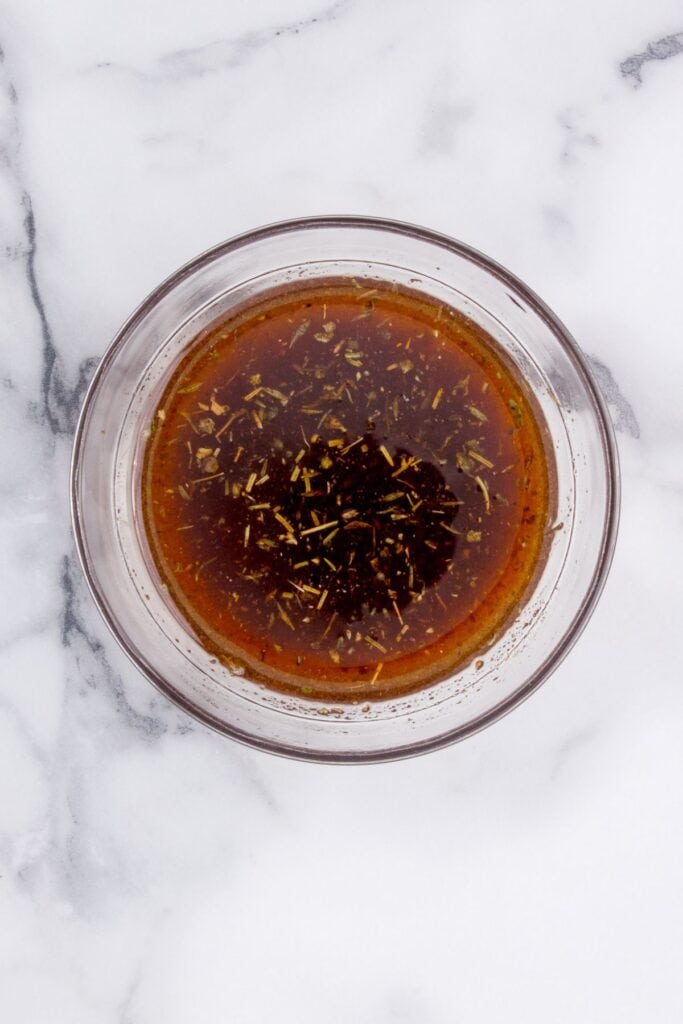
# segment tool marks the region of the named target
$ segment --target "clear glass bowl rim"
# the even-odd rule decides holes
[[[81,408],[74,437],[70,471],[70,497],[72,528],[78,556],[87,585],[96,607],[119,646],[142,674],[170,701],[214,731],[254,748],[285,757],[321,763],[375,763],[408,758],[448,746],[480,731],[506,715],[535,692],[563,661],[587,625],[604,587],[612,561],[618,532],[620,508],[620,480],[618,452],[612,421],[605,401],[584,354],[566,327],[534,290],[505,267],[475,248],[437,231],[400,220],[360,215],[319,215],[277,221],[236,235],[204,251],[180,267],[152,290],[124,322],[105,351],[88,386]],[[126,341],[128,334],[141,319],[184,279],[216,259],[249,244],[287,233],[310,229],[335,227],[375,229],[417,239],[445,249],[479,266],[521,295],[547,325],[574,365],[585,386],[600,427],[600,439],[607,472],[607,503],[600,550],[591,581],[572,623],[544,661],[520,688],[491,710],[448,732],[429,739],[398,747],[395,751],[332,753],[326,755],[319,751],[298,750],[244,733],[212,718],[176,691],[132,650],[108,609],[105,595],[89,559],[80,521],[78,488],[81,452],[90,408],[98,391],[100,381]]]

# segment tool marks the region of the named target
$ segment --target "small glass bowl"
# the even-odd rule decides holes
[[[130,658],[164,694],[208,726],[254,747],[297,758],[333,762],[368,762],[401,758],[432,750],[470,735],[495,721],[532,693],[557,666],[580,635],[598,599],[610,565],[618,524],[618,463],[610,418],[583,355],[562,324],[528,287],[484,255],[445,236],[407,224],[363,217],[325,217],[283,222],[236,237],[191,261],[158,287],[124,324],[100,363],[87,394],[76,433],[72,470],[72,511],[75,536],[86,579],[104,619]],[[237,306],[279,286],[342,275],[407,286],[462,311],[489,332],[526,381],[545,425],[554,481],[556,518],[549,528],[545,559],[524,602],[504,632],[487,650],[439,683],[402,698],[333,707],[314,700],[280,694],[233,673],[204,650],[167,596],[146,554],[137,495],[145,433],[170,374],[198,332]]]

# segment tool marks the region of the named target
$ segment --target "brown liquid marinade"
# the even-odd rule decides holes
[[[160,400],[147,445],[142,478],[143,520],[151,554],[168,593],[207,650],[234,669],[276,689],[337,702],[385,698],[417,690],[481,652],[499,632],[524,595],[538,565],[548,524],[548,471],[542,436],[524,390],[483,330],[455,311],[409,292],[376,287],[370,281],[321,282],[267,298],[206,331],[191,345]]]

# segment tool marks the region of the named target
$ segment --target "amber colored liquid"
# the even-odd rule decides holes
[[[206,649],[230,666],[275,689],[338,702],[385,698],[415,690],[441,678],[491,644],[522,601],[542,557],[548,525],[549,475],[542,434],[524,385],[503,359],[489,336],[461,314],[412,293],[375,287],[371,282],[336,281],[275,295],[231,316],[196,339],[162,395],[147,444],[142,481],[142,510],[150,552],[169,595]]]

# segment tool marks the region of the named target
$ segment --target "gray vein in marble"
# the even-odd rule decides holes
[[[605,400],[614,412],[613,418],[615,430],[625,433],[636,439],[640,438],[640,427],[633,408],[630,403],[622,393],[616,380],[610,369],[597,357],[589,355],[587,358]]]
[[[636,88],[643,84],[643,66],[651,62],[667,60],[683,53],[683,32],[678,32],[661,38],[648,44],[644,51],[636,53],[621,61],[619,68],[621,76],[628,81]]]
[[[279,38],[298,35],[310,29],[334,21],[351,6],[352,0],[338,0],[308,18],[288,23],[282,23],[272,28],[248,31],[234,38],[216,40],[201,46],[174,51],[160,56],[153,70],[142,70],[133,66],[109,61],[99,62],[95,68],[127,72],[150,82],[182,81],[197,78],[242,66],[264,47]]]
[[[571,734],[560,744],[555,753],[553,766],[550,772],[550,776],[554,782],[561,776],[574,756],[576,754],[592,743],[599,733],[597,729],[583,728]]]
[[[14,704],[0,697],[0,714],[3,714],[12,721],[17,732],[25,742],[32,755],[41,766],[46,767],[46,759],[43,751],[33,735],[30,731],[29,726]]]
[[[143,977],[143,971],[142,966],[138,965],[121,1001],[118,1013],[118,1020],[117,1024],[136,1024],[133,1006],[139,990]]]
[[[278,803],[262,775],[257,769],[253,755],[244,749],[240,749],[236,756],[239,763],[242,774],[256,796],[272,811],[278,811],[279,807]]]
[[[558,238],[567,238],[573,234],[573,230],[571,222],[567,214],[562,208],[553,205],[543,206],[541,212],[545,227],[549,235]]]
[[[168,730],[166,726],[161,720],[150,715],[144,715],[133,708],[126,698],[120,678],[112,669],[107,660],[103,644],[88,629],[79,611],[74,571],[74,557],[63,556],[60,584],[63,597],[63,607],[61,627],[61,639],[64,647],[70,650],[81,643],[94,659],[97,672],[86,672],[85,681],[89,687],[96,688],[100,676],[106,683],[107,691],[111,694],[117,711],[131,728],[141,732],[150,738],[157,738]]]
[[[5,252],[9,258],[23,260],[26,280],[31,300],[39,324],[42,348],[42,367],[38,408],[40,419],[46,423],[53,435],[70,435],[74,431],[82,399],[97,362],[95,357],[86,358],[79,365],[74,383],[70,386],[65,378],[60,356],[52,332],[38,278],[36,262],[38,247],[36,223],[31,195],[23,183],[20,162],[21,134],[18,93],[11,79],[6,77],[5,88],[13,112],[7,138],[2,145],[2,160],[10,172],[23,213],[24,245],[13,249],[6,247]],[[0,66],[4,67],[6,63],[5,51],[0,46]]]
[[[598,137],[591,132],[583,130],[577,123],[577,114],[571,110],[566,110],[559,115],[559,122],[565,132],[565,141],[560,159],[566,163],[571,163],[576,161],[577,150],[599,147],[600,143]]]
[[[447,156],[452,152],[458,128],[469,119],[473,109],[465,104],[451,103],[439,100],[431,105],[426,116],[420,139],[420,153],[432,153],[436,155]]]
[[[83,397],[98,361],[97,357],[88,357],[79,364],[76,379],[72,386],[67,385],[64,379],[60,359],[47,316],[36,273],[37,235],[32,201],[29,192],[24,190],[22,194],[22,204],[25,212],[24,223],[27,246],[24,256],[27,280],[32,301],[40,326],[42,341],[41,406],[43,416],[53,435],[72,434],[75,428]]]

